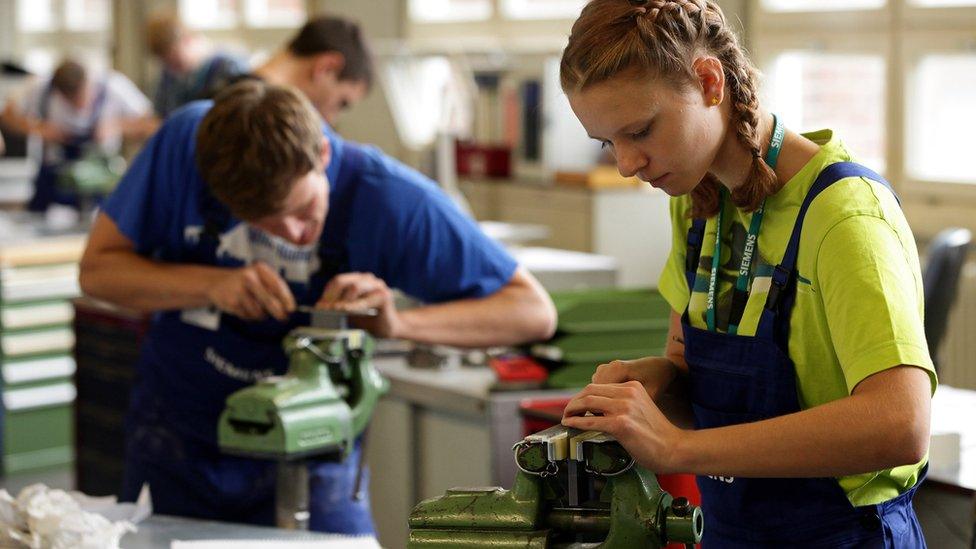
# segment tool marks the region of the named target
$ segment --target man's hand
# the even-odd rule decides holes
[[[33,127],[32,131],[41,137],[45,142],[54,143],[65,143],[68,139],[67,133],[59,126],[47,121],[38,121]]]
[[[395,307],[392,292],[383,280],[370,273],[353,272],[337,275],[328,284],[316,305],[317,308],[324,308],[349,311],[373,308],[378,311],[377,317],[367,318],[358,317],[351,320],[354,325],[382,338],[399,337],[402,320]]]
[[[291,312],[295,310],[295,300],[286,282],[265,263],[257,262],[248,266],[232,269],[227,269],[207,291],[208,300],[220,310],[247,320],[260,320],[269,315],[281,321],[286,320]]]
[[[615,360],[609,363],[599,365],[592,378],[592,383],[599,384],[617,384],[632,381],[640,382],[652,399],[657,399],[669,386],[677,374],[677,368],[669,359],[661,357],[646,357],[633,360]]]
[[[676,461],[673,450],[684,431],[671,424],[650,398],[643,385],[635,380],[624,383],[610,384],[590,384],[572,399],[565,409],[562,422],[565,426],[579,429],[600,431],[611,435],[644,467],[656,473],[678,473],[681,466]],[[586,416],[587,411],[597,414]]]
[[[94,133],[94,141],[100,145],[104,145],[114,139],[122,133],[122,129],[118,121],[111,119],[107,119],[100,122],[97,126]]]

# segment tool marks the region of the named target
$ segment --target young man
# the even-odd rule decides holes
[[[97,149],[106,154],[119,154],[123,137],[139,139],[147,137],[157,126],[148,100],[128,78],[112,70],[102,75],[92,75],[83,65],[68,59],[56,68],[50,79],[31,82],[20,94],[19,100],[9,99],[2,117],[9,128],[24,134],[39,134],[44,140],[43,158],[35,182],[35,192],[28,205],[31,211],[44,211],[52,202],[77,206],[79,197],[72,190],[59,188],[58,181],[60,173],[68,163],[78,160],[90,149]]]
[[[195,100],[209,98],[232,79],[248,70],[246,62],[225,52],[217,51],[205,37],[185,26],[175,14],[163,12],[150,17],[146,24],[146,39],[150,53],[160,61],[163,66],[153,101],[156,112],[162,117],[166,117],[182,105]]]
[[[142,356],[128,424],[125,497],[134,498],[144,481],[150,484],[155,512],[213,519],[269,524],[273,521],[274,468],[269,462],[223,456],[216,446],[216,422],[227,395],[266,376],[282,373],[287,366],[280,339],[302,320],[293,314],[297,303],[333,308],[378,308],[380,315],[363,326],[377,336],[468,346],[511,344],[548,337],[555,328],[555,309],[537,282],[449,202],[433,183],[372,148],[343,140],[324,128],[308,101],[293,89],[250,80],[225,89],[214,104],[197,102],[173,115],[142,151],[96,220],[81,267],[81,288],[90,295],[156,314]],[[373,531],[367,500],[353,500],[359,448],[347,462],[310,465],[311,529],[365,534]],[[431,305],[401,312],[394,307],[389,287],[395,287]]]
[[[284,49],[278,52],[249,76],[275,84],[293,86],[301,91],[325,120],[331,125],[335,124],[340,114],[365,97],[370,90],[374,79],[371,56],[364,36],[356,23],[336,17],[321,16],[310,20],[301,28]]]

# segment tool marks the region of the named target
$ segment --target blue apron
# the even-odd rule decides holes
[[[193,101],[213,98],[229,81],[239,69],[233,68],[234,60],[223,54],[218,53],[208,60],[205,65],[186,78],[176,77],[171,70],[164,70],[155,96],[156,108],[164,118],[180,107]]]
[[[127,421],[126,462],[122,494],[123,500],[135,500],[143,483],[149,482],[155,512],[215,520],[274,525],[275,463],[223,455],[216,444],[217,420],[228,395],[268,375],[283,374],[287,368],[287,359],[281,347],[283,337],[296,326],[309,324],[307,316],[292,315],[286,323],[272,319],[253,323],[222,313],[216,332],[183,322],[179,311],[166,311],[155,319],[143,348]],[[354,453],[342,462],[312,462],[309,466],[311,529],[339,533],[368,534],[374,531],[367,497],[352,498],[361,449],[358,442]],[[321,267],[305,286],[290,285],[298,304],[315,304],[331,277],[348,270],[347,237],[348,219],[363,161],[362,152],[348,146],[342,158],[318,252]],[[221,235],[233,222],[229,213],[204,187],[199,199],[204,226],[198,245],[174,261],[210,265],[221,265],[218,250]],[[364,475],[361,493],[366,495],[369,481]]]
[[[854,507],[835,478],[740,478],[699,476],[697,481],[702,497],[702,508],[707,521],[702,545],[707,548],[784,547],[851,547],[906,548],[925,547],[925,541],[910,501],[925,475],[924,469],[918,482],[910,490],[882,504]],[[788,355],[789,322],[796,291],[796,262],[803,219],[812,201],[822,191],[842,178],[860,176],[891,186],[885,180],[867,168],[853,163],[836,163],[823,170],[808,193],[798,215],[783,261],[775,268],[772,283],[755,337],[739,336],[694,328],[689,322],[687,309],[682,318],[686,360],[689,365],[693,407],[697,429],[713,428],[758,421],[800,411],[794,366]],[[704,235],[705,220],[695,220],[688,236],[686,271],[689,288],[693,288]]]
[[[68,137],[65,143],[61,144],[63,158],[58,162],[49,162],[46,154],[42,154],[41,163],[34,182],[34,193],[27,206],[29,211],[42,212],[55,203],[78,207],[80,198],[74,190],[61,188],[59,184],[60,175],[64,166],[82,158],[86,145],[94,141],[97,128],[102,116],[107,94],[107,85],[102,83],[96,96],[90,120],[85,131]],[[40,104],[40,119],[47,120],[53,89],[49,84],[43,93]],[[58,146],[55,144],[45,143],[44,147]]]

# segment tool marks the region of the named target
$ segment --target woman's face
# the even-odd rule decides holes
[[[621,175],[626,177],[635,176],[672,196],[684,195],[692,191],[711,168],[727,131],[721,109],[711,102],[716,95],[695,84],[680,88],[660,80],[647,77],[641,78],[626,74],[570,94],[569,99],[572,108],[589,135],[611,151]]]

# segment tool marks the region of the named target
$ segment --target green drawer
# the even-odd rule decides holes
[[[12,473],[40,470],[70,464],[73,460],[73,406],[75,391],[72,383],[62,382],[5,390],[3,395],[5,407],[3,451],[4,473]]]
[[[590,363],[594,365],[616,359],[634,359],[659,353],[664,348],[667,337],[667,327],[652,330],[569,334],[556,337],[545,343],[533,345],[530,353],[536,357],[554,362],[571,363]]]
[[[584,333],[666,329],[670,320],[671,307],[656,290],[629,290],[600,289],[552,293],[559,317],[557,330],[562,333]]]
[[[12,304],[0,303],[0,329],[7,330],[18,330],[63,325],[70,325],[74,317],[74,311],[70,302],[66,300],[48,300]]]
[[[38,329],[10,330],[0,331],[0,359],[7,360],[40,356],[62,353],[70,354],[74,346],[75,340],[73,328],[69,325]]]

